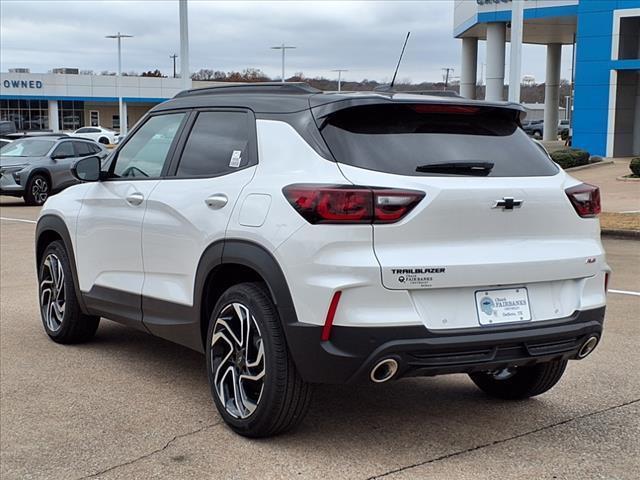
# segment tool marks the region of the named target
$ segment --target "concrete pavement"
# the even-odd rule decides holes
[[[317,386],[308,417],[297,431],[280,437],[258,441],[241,438],[222,425],[210,398],[202,356],[192,351],[104,320],[93,343],[65,347],[51,342],[43,332],[37,308],[35,269],[33,262],[33,223],[0,219],[0,478],[27,478],[214,478],[218,479],[289,478],[409,479],[420,478],[475,479],[518,478],[599,478],[636,479],[640,463],[640,357],[638,342],[640,331],[640,297],[610,293],[605,335],[598,349],[582,362],[571,362],[563,380],[549,393],[525,402],[512,403],[487,399],[464,375],[404,380],[379,386]],[[606,239],[605,244],[613,270],[611,289],[640,291],[640,242]],[[38,209],[2,199],[0,217],[34,220]]]
[[[614,159],[614,164],[598,165],[590,168],[568,172],[572,176],[584,182],[599,186],[601,192],[602,210],[606,212],[640,212],[640,182],[625,182],[616,180],[617,177],[628,175],[630,174],[629,165],[630,159]]]

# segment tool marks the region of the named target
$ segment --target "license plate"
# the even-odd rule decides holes
[[[514,288],[512,289],[486,290],[475,291],[475,296],[478,318],[481,325],[491,325],[516,322],[523,322],[531,320],[531,315],[527,289],[525,288]]]

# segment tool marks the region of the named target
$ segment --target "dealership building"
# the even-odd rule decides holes
[[[594,154],[610,156],[640,155],[640,0],[515,0],[522,2],[523,10],[522,42],[526,44],[546,45],[545,112],[545,139],[554,138],[557,132],[562,45],[575,45],[572,128],[574,146],[584,148]],[[512,0],[456,0],[454,15],[454,37],[462,39],[461,92],[465,97],[476,98],[478,41],[486,41],[486,97],[490,100],[503,100],[505,79],[505,45],[511,38]]]
[[[78,69],[53,69],[54,73],[42,74],[31,73],[24,69],[15,69],[6,73],[0,73],[0,120],[13,121],[17,129],[26,131],[41,130],[61,131],[74,130],[83,126],[99,126],[120,130],[120,123],[118,102],[119,94],[123,97],[124,110],[129,126],[134,125],[153,106],[170,98],[183,89],[182,81],[178,78],[169,78],[79,74]]]

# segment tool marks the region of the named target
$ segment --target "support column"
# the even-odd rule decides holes
[[[561,65],[561,54],[562,44],[547,44],[546,70],[545,93],[544,120],[544,124],[543,141],[550,141],[557,140],[558,136],[557,128],[558,124],[559,96]]]
[[[509,92],[508,97],[509,101],[519,103],[521,96],[521,75],[523,32],[523,18],[524,0],[513,0],[512,7],[511,35],[510,40],[511,47],[510,49]]]
[[[485,99],[491,101],[499,101],[504,100],[505,55],[505,43],[506,27],[505,23],[487,23],[487,36],[486,55],[487,59],[486,76],[486,92]]]
[[[476,99],[477,67],[477,61],[478,39],[475,37],[466,37],[462,39],[462,52],[461,73],[460,94],[464,97],[470,99]]]
[[[48,128],[54,132],[59,132],[60,130],[59,120],[58,105],[58,100],[48,100]]]

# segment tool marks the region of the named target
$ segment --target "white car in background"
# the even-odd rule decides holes
[[[102,127],[82,127],[69,134],[71,136],[93,140],[99,143],[107,145],[110,144],[117,144],[117,140],[119,136],[119,132]]]

